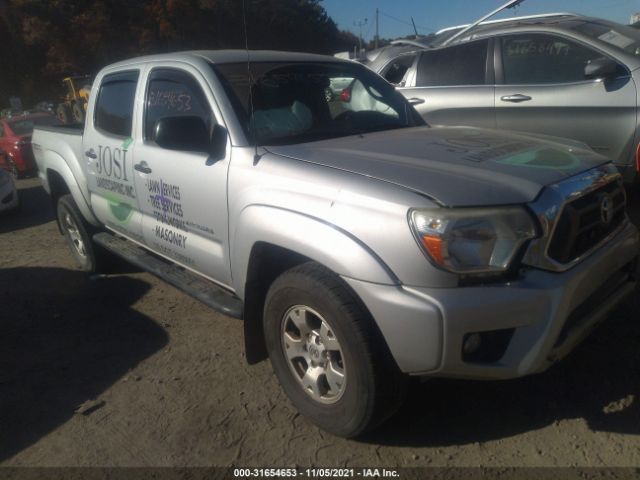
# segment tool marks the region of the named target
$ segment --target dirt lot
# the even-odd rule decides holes
[[[19,181],[24,209],[18,214],[0,218],[0,465],[9,466],[310,466],[640,466],[640,294],[621,308],[574,353],[546,373],[516,381],[488,383],[438,380],[412,386],[411,398],[398,415],[376,433],[358,441],[347,441],[325,434],[299,417],[279,388],[268,363],[248,368],[243,357],[242,322],[219,315],[148,274],[130,271],[104,277],[89,277],[77,270],[55,225],[46,195],[35,179]],[[634,220],[640,221],[640,207],[634,206]]]

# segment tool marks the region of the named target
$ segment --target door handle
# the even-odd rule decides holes
[[[502,101],[507,102],[518,103],[532,100],[532,97],[526,95],[520,94],[515,94],[511,95],[503,96],[501,98]]]
[[[89,150],[85,152],[86,157],[93,159],[97,159],[97,155],[93,149],[89,149]]]
[[[152,170],[145,161],[141,161],[141,162],[134,165],[134,169],[142,173],[148,174],[152,172]]]
[[[423,104],[427,101],[425,99],[416,97],[412,97],[414,98],[410,98],[407,100],[410,105],[418,105]]]

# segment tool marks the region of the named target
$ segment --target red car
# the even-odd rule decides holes
[[[26,175],[35,171],[36,167],[32,151],[31,142],[31,137],[34,125],[45,125],[58,124],[59,122],[55,116],[45,113],[33,113],[0,118],[0,167],[8,171],[16,178]]]

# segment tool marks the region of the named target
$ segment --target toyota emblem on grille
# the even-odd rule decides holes
[[[601,201],[600,208],[600,214],[601,220],[603,224],[608,225],[612,221],[613,217],[613,203],[611,197],[607,195],[604,195]]]

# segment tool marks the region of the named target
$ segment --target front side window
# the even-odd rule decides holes
[[[456,46],[434,50],[428,50],[423,52],[419,61],[416,83],[418,87],[425,86],[452,86],[485,85],[488,44],[488,40],[480,40]]]
[[[218,75],[233,105],[238,118],[251,142],[259,144],[291,144],[425,124],[420,116],[393,87],[365,67],[349,63],[294,63],[257,62],[251,64],[251,83],[248,75],[246,63],[234,64],[223,64],[212,66]]]
[[[133,72],[123,72],[105,76],[102,81],[96,104],[95,123],[96,128],[108,134],[120,137],[130,137],[131,135],[135,95],[139,72],[137,71]]]
[[[146,106],[144,124],[145,140],[153,140],[157,121],[165,117],[196,116],[201,118],[209,130],[214,120],[213,112],[203,91],[196,80],[192,76],[185,72],[173,69],[157,69],[151,72],[146,97]]]
[[[587,64],[596,59],[604,57],[601,53],[561,37],[543,34],[528,34],[502,37],[502,55],[504,78],[504,83],[508,85],[569,83],[585,81],[585,68]]]

